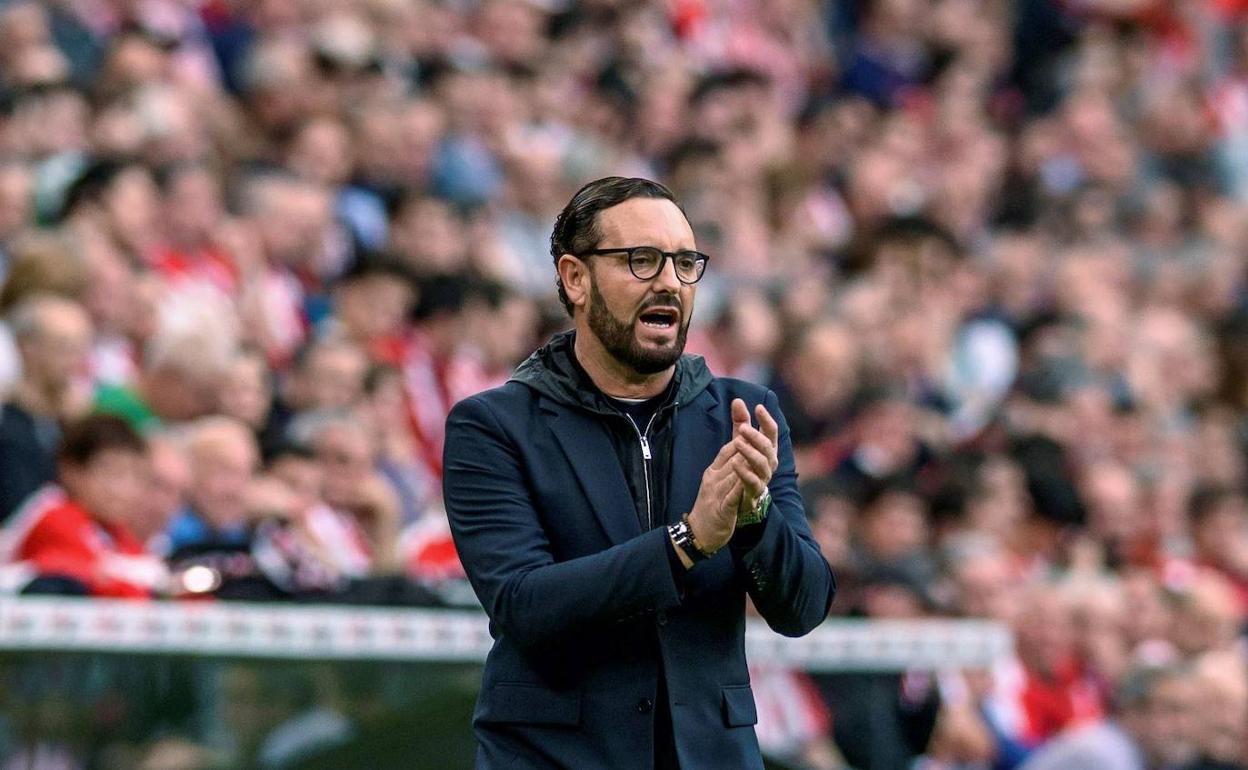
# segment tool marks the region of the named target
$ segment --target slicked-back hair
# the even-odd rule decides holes
[[[570,317],[574,312],[558,272],[558,261],[563,254],[579,255],[598,247],[603,236],[597,220],[598,213],[633,198],[649,198],[669,200],[685,213],[673,194],[664,184],[645,179],[613,176],[599,179],[586,184],[577,191],[556,219],[550,242],[551,255],[556,271],[556,283],[560,300]]]

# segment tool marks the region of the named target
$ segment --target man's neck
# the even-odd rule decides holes
[[[619,398],[645,399],[657,396],[665,390],[674,375],[674,365],[659,373],[647,375],[638,373],[617,360],[606,351],[594,335],[587,330],[578,329],[575,336],[574,351],[577,360],[598,389],[608,396]]]

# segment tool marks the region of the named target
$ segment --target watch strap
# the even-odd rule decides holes
[[[692,529],[688,522],[688,514],[686,513],[679,522],[668,525],[668,532],[675,545],[681,549],[690,560],[696,563],[707,559],[713,554],[705,552],[698,544]]]
[[[747,526],[761,522],[765,519],[769,511],[771,503],[771,495],[769,489],[765,488],[763,493],[758,499],[750,510],[738,514],[737,521],[737,526]]]

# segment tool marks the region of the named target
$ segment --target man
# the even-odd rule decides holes
[[[28,499],[0,533],[0,562],[16,569],[24,593],[61,593],[119,598],[146,598],[166,584],[167,572],[158,558],[146,552],[142,542],[131,530],[135,514],[140,505],[146,478],[147,448],[143,438],[119,417],[93,414],[69,426],[57,454],[59,485],[49,484]]]
[[[771,392],[736,380],[714,378],[698,357],[682,356],[697,283],[706,266],[686,218],[665,187],[645,180],[611,177],[590,183],[577,192],[557,220],[550,244],[562,299],[575,328],[555,337],[520,366],[509,383],[460,402],[448,416],[443,491],[453,535],[468,575],[488,614],[494,639],[474,717],[480,768],[762,768],[754,727],[757,718],[742,645],[746,594],[772,628],[791,637],[807,633],[825,619],[836,585],[804,521],[787,427]]]
[[[26,497],[56,477],[56,450],[61,437],[62,423],[82,413],[89,404],[88,394],[74,385],[81,385],[80,377],[85,373],[92,334],[91,323],[85,311],[74,301],[50,294],[39,294],[22,301],[12,312],[11,324],[22,364],[22,375],[9,402],[0,407],[0,522],[4,521]]]
[[[259,463],[259,453],[254,436],[245,425],[227,417],[214,416],[201,419],[191,426],[187,447],[192,477],[186,495],[188,505],[171,519],[167,529],[169,556],[176,558],[187,549],[198,551],[209,548],[244,549],[251,540],[252,513],[249,509],[248,493]]]
[[[140,432],[149,432],[164,426],[174,426],[213,414],[221,401],[220,391],[237,352],[237,338],[234,319],[227,304],[219,305],[215,302],[197,303],[188,295],[176,311],[161,321],[160,327],[144,346],[142,367],[133,385],[101,384],[95,390],[94,411],[122,417]]]
[[[1161,770],[1184,767],[1195,758],[1195,714],[1197,696],[1191,672],[1181,664],[1154,666],[1140,664],[1124,677],[1115,694],[1116,718],[1065,732],[1040,748],[1023,764],[1023,770]]]

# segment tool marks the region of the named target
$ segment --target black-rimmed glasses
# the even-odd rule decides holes
[[[634,247],[599,249],[590,250],[576,256],[581,257],[593,255],[626,254],[630,272],[639,280],[651,280],[660,273],[667,258],[672,260],[676,276],[681,283],[690,285],[699,281],[703,276],[709,257],[701,252],[690,250],[683,250],[675,252],[666,252],[651,246],[636,246]]]

